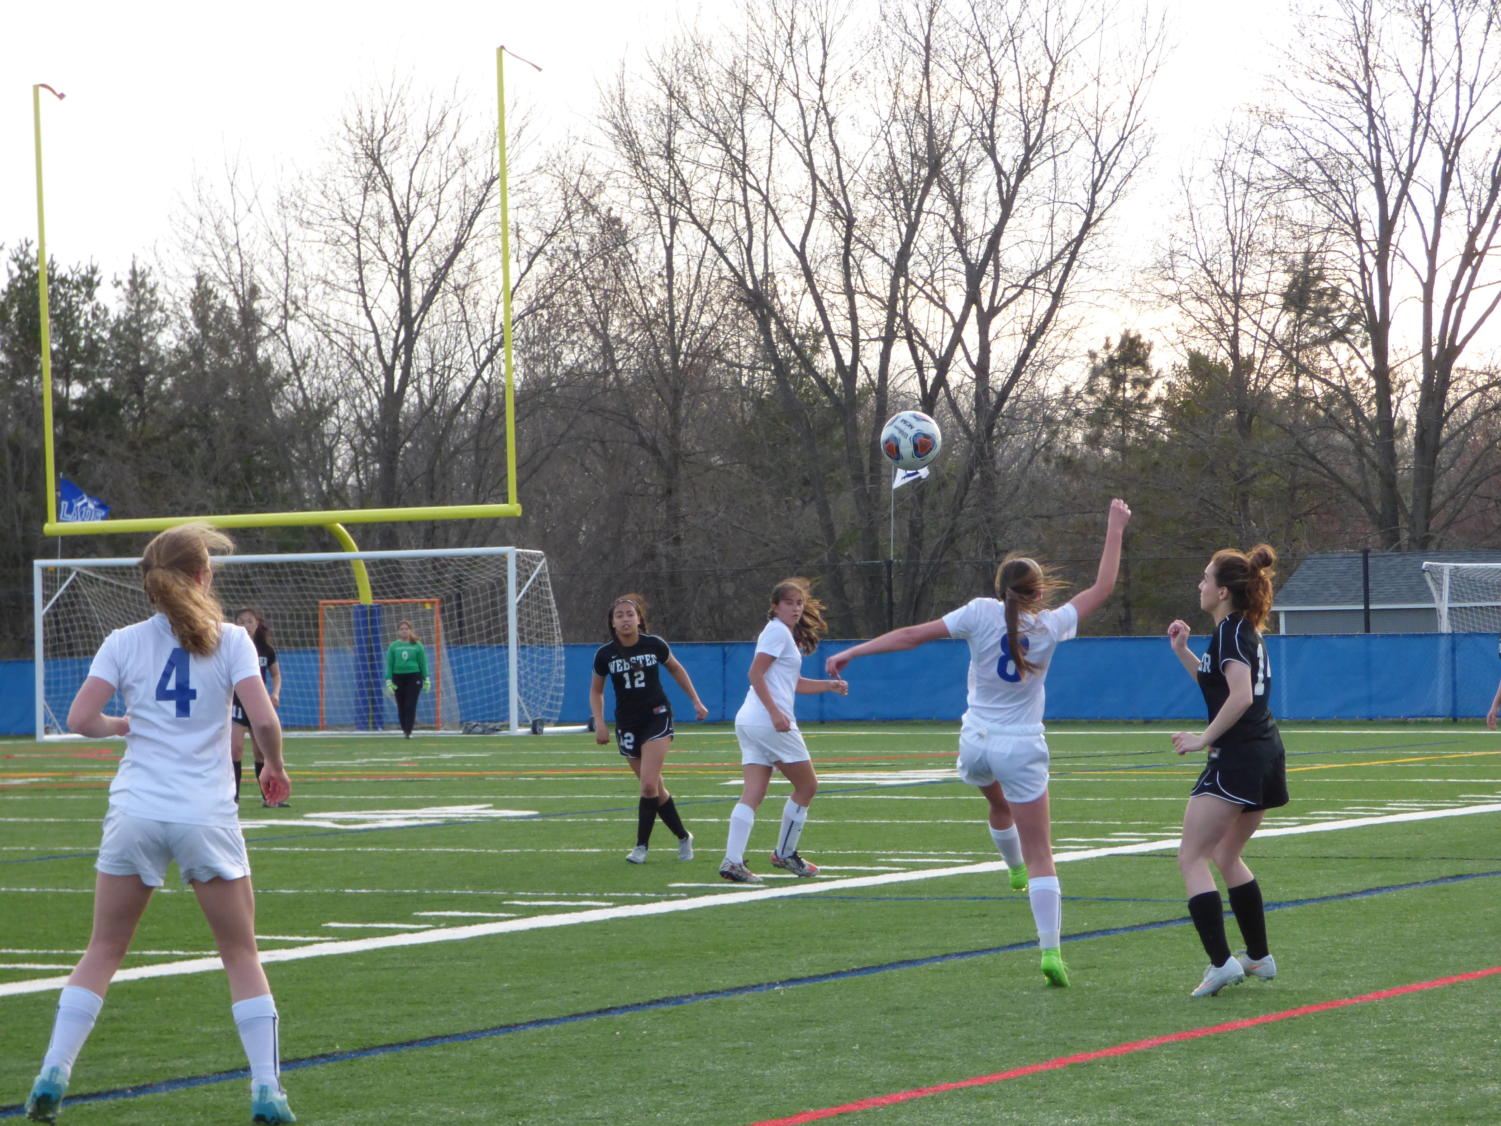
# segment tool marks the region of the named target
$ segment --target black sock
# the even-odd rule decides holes
[[[657,804],[656,813],[666,827],[680,840],[684,839],[689,835],[676,809],[673,798],[669,795],[665,800],[658,799],[661,804]]]
[[[234,799],[237,804],[240,799],[240,792],[243,774],[243,767],[242,760],[234,759],[231,762],[231,771],[234,782]]]
[[[262,773],[264,766],[264,762],[259,760],[254,763],[254,769],[255,777],[258,781]]]
[[[1263,899],[1257,881],[1253,879],[1247,883],[1227,889],[1230,906],[1246,945],[1246,955],[1255,961],[1265,957],[1269,952],[1267,939]]]
[[[1218,889],[1189,897],[1188,906],[1190,915],[1205,951],[1214,965],[1223,965],[1231,956],[1224,924],[1223,906]]]
[[[648,845],[657,810],[657,796],[643,797],[639,798],[638,811],[638,817],[637,846],[643,846]]]

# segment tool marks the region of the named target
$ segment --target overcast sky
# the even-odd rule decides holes
[[[68,96],[61,104],[43,92],[46,228],[50,257],[66,265],[93,259],[112,277],[136,254],[147,260],[173,247],[171,221],[199,177],[216,184],[232,160],[270,181],[285,163],[309,165],[349,101],[397,74],[422,89],[457,90],[477,116],[494,113],[494,48],[501,45],[542,65],[540,74],[511,61],[506,70],[508,101],[559,131],[583,127],[600,82],[608,80],[622,61],[654,46],[700,9],[700,0],[561,0],[535,5],[493,0],[268,0],[246,5],[177,0],[73,0],[10,6],[0,32],[0,242],[9,247],[37,233],[31,85],[45,81]],[[1160,135],[1159,179],[1129,214],[1150,225],[1178,167],[1230,109],[1255,97],[1286,38],[1288,0],[1152,0],[1167,19],[1172,48],[1152,98]],[[727,0],[702,4],[714,12]]]

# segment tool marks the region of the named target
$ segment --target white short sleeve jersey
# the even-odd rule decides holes
[[[1006,632],[1004,606],[995,598],[978,598],[942,618],[952,637],[967,639],[970,651],[966,716],[992,727],[1006,729],[1017,735],[1042,733],[1045,702],[1044,682],[1054,647],[1076,635],[1079,615],[1071,603],[1036,615],[1023,614],[1019,622],[1021,642],[1028,659],[1039,668],[1034,673],[1023,676],[1012,658]]]
[[[772,700],[796,728],[794,705],[797,683],[801,676],[802,657],[791,631],[786,625],[775,619],[770,619],[757,638],[755,654],[770,654],[774,660],[765,675],[765,683]],[[735,718],[735,723],[755,726],[773,726],[770,715],[752,686]]]
[[[130,815],[153,820],[202,825],[236,825],[238,820],[228,763],[230,746],[230,703],[235,683],[259,675],[258,655],[247,631],[239,628],[222,628],[217,652],[207,657],[193,656],[181,648],[164,614],[111,633],[99,648],[88,674],[114,686],[124,699],[130,726],[122,761],[110,788],[110,805]]]

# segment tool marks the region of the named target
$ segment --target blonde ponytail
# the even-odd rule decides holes
[[[145,592],[156,609],[165,615],[180,645],[189,653],[198,656],[209,656],[217,650],[224,610],[207,583],[200,582],[199,577],[212,572],[212,555],[232,552],[235,544],[227,535],[203,523],[188,523],[163,531],[148,544],[139,563]]]

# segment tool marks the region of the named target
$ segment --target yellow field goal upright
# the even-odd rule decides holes
[[[498,220],[501,261],[503,417],[502,433],[506,496],[504,501],[469,504],[223,514],[205,513],[188,515],[66,520],[59,519],[59,474],[54,417],[43,161],[41,93],[45,89],[60,99],[64,96],[43,82],[32,86],[37,225],[38,303],[42,420],[43,469],[46,491],[46,516],[42,533],[47,536],[154,533],[189,521],[202,521],[225,529],[315,526],[327,528],[352,550],[354,546],[341,525],[352,524],[504,518],[519,517],[515,405],[515,367],[513,341],[507,152],[506,147],[504,76],[505,47],[499,47],[495,54],[497,89]]]

